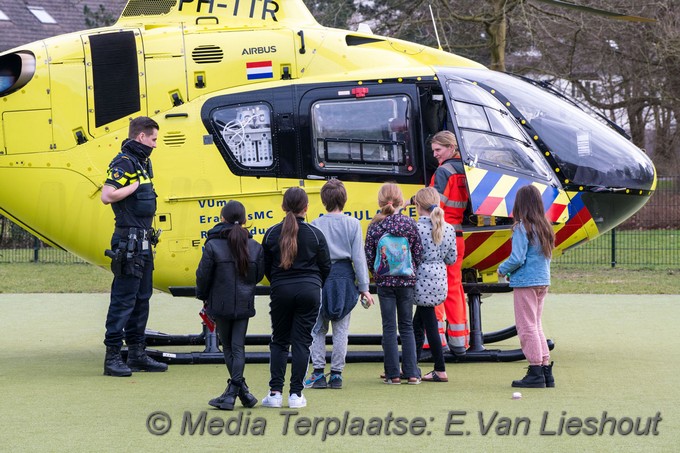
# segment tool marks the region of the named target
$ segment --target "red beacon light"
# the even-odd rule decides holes
[[[369,90],[367,87],[356,87],[351,90],[351,93],[357,98],[362,98],[366,96]]]

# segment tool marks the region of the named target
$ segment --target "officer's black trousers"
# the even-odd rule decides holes
[[[122,275],[114,278],[111,288],[110,303],[106,321],[106,331],[104,345],[109,346],[121,347],[124,339],[128,345],[135,344],[143,344],[145,340],[145,331],[149,314],[149,300],[153,291],[153,283],[152,279],[153,269],[153,257],[147,253],[144,257],[144,270],[141,278],[130,275]]]

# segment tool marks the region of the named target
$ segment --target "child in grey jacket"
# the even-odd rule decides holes
[[[438,382],[448,382],[442,348],[440,341],[436,316],[434,307],[443,303],[447,296],[448,285],[446,265],[453,264],[456,260],[457,252],[455,231],[453,227],[444,221],[444,213],[439,204],[439,193],[432,187],[419,189],[414,198],[419,218],[417,225],[423,247],[423,261],[417,269],[415,290],[416,306],[413,322],[417,356],[419,357],[423,347],[425,333],[429,342],[434,362],[434,370],[421,377],[423,381]]]
[[[363,245],[361,225],[358,219],[345,215],[342,211],[347,201],[347,192],[341,180],[331,179],[325,183],[320,192],[321,200],[328,212],[310,223],[322,231],[327,240],[332,264],[330,273],[322,289],[322,306],[312,332],[313,338],[311,353],[313,372],[305,382],[305,386],[317,389],[329,388],[340,389],[343,383],[342,372],[344,368],[348,342],[350,316],[360,293],[369,305],[374,303],[369,290],[369,277]],[[331,357],[330,377],[327,382],[325,373],[326,355],[325,339],[329,329],[329,322],[332,326],[332,337],[333,347]]]

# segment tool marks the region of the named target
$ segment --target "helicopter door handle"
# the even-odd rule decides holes
[[[305,54],[306,52],[304,37],[304,31],[301,30],[297,33],[299,37],[300,35],[301,42],[301,46],[299,50],[300,55],[301,54]]]

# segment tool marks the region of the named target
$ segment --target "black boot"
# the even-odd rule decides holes
[[[555,387],[555,383],[552,371],[553,363],[555,363],[551,361],[549,365],[543,365],[542,367],[545,380],[546,387],[550,388],[554,388]]]
[[[128,346],[127,366],[134,372],[142,371],[153,372],[162,372],[167,371],[168,367],[167,364],[159,362],[150,357],[146,353],[144,344],[133,344]]]
[[[237,395],[240,391],[240,387],[235,385],[231,380],[228,380],[228,385],[223,394],[219,397],[210,400],[208,404],[212,406],[222,410],[233,410]]]
[[[243,380],[239,386],[238,393],[238,397],[244,407],[248,408],[252,408],[258,403],[258,399],[250,392],[245,380]]]
[[[107,346],[104,367],[104,375],[120,377],[132,376],[132,371],[123,361],[120,352],[121,346]]]
[[[546,383],[545,378],[543,372],[543,367],[540,365],[532,365],[528,367],[528,371],[525,377],[521,380],[516,380],[512,382],[512,387],[531,388],[546,388]]]

